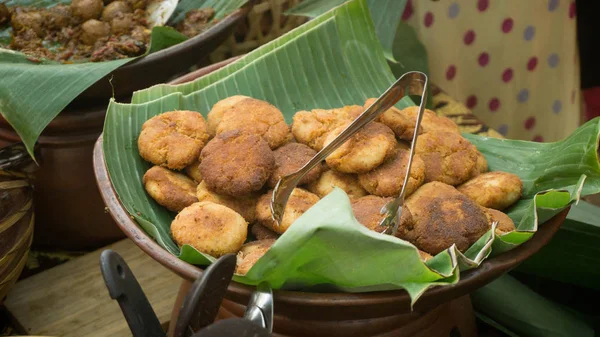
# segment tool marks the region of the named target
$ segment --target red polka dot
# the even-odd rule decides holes
[[[412,4],[412,0],[408,0],[405,7],[404,11],[402,15],[402,20],[407,20],[412,16],[414,12],[414,8]]]
[[[489,4],[489,0],[478,0],[477,7],[479,11],[484,11],[488,8]]]
[[[475,32],[472,30],[468,30],[464,35],[464,42],[466,45],[470,45],[474,42],[475,38]]]
[[[472,95],[467,98],[466,103],[467,108],[472,109],[477,105],[477,99],[475,95]]]
[[[452,65],[450,65],[447,69],[446,74],[446,78],[447,80],[451,80],[455,77],[456,73],[456,66]]]
[[[536,120],[535,117],[530,117],[525,121],[524,125],[527,130],[531,130],[535,125],[536,124]]]
[[[499,109],[500,105],[500,102],[498,98],[492,98],[489,102],[489,108],[491,111],[495,111]]]
[[[513,70],[511,68],[507,68],[503,73],[502,76],[502,80],[505,82],[510,82],[513,77]]]
[[[538,142],[543,142],[544,140],[542,136],[541,135],[537,135],[533,137],[533,141]]]
[[[425,27],[429,27],[433,24],[434,18],[433,13],[429,12],[428,11],[425,15],[424,19],[424,23]]]
[[[573,19],[575,17],[576,13],[576,8],[574,0],[570,5],[569,8],[569,18]]]
[[[513,26],[513,19],[511,18],[507,18],[503,21],[502,26],[502,30],[504,33],[508,33],[512,30]]]
[[[527,64],[527,68],[529,71],[533,71],[536,67],[538,62],[537,56],[536,58],[535,56],[530,58]]]
[[[485,52],[484,52],[480,54],[478,60],[479,65],[483,67],[487,65],[489,62],[489,54]]]

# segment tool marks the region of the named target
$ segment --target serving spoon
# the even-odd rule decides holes
[[[371,105],[350,124],[331,142],[320,151],[300,169],[293,173],[280,178],[274,189],[270,204],[271,215],[276,224],[280,225],[285,211],[285,207],[292,192],[304,175],[317,165],[366,125],[382,113],[390,108],[406,95],[420,95],[421,99],[409,160],[407,167],[409,173],[414,153],[414,146],[427,97],[427,86],[428,78],[423,72],[412,71],[404,74],[394,83]],[[392,233],[396,233],[404,200],[405,189],[408,179],[408,172],[400,195],[397,199],[389,203],[381,211],[386,214],[380,225],[393,228]]]

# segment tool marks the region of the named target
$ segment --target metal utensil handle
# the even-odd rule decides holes
[[[269,284],[263,282],[258,285],[256,290],[251,297],[245,313],[244,318],[266,329],[270,332],[272,332],[273,326],[273,299],[272,290]]]

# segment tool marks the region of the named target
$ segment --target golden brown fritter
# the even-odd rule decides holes
[[[201,174],[199,166],[200,163],[197,159],[195,162],[189,165],[184,168],[185,173],[197,183],[200,183],[202,180],[202,174]]]
[[[460,251],[464,252],[484,234],[490,228],[486,214],[481,207],[451,186],[440,182],[431,182],[422,186],[412,195],[406,201],[405,205],[410,211],[413,218],[400,224],[397,236],[412,243],[420,249],[430,254],[435,255],[455,244]]]
[[[204,119],[200,113],[191,111],[172,111],[161,114],[150,119],[143,124],[141,133],[138,139],[138,146],[139,152],[142,158],[156,165],[167,167],[173,169],[180,170],[193,163],[198,157],[205,144],[209,137],[206,131],[206,125]]]
[[[279,234],[274,232],[259,224],[253,224],[251,228],[251,232],[257,240],[270,239],[277,239],[279,236]]]
[[[338,171],[346,173],[365,173],[374,169],[380,165],[393,154],[397,144],[393,132],[383,124],[375,122],[371,122],[354,135],[327,157],[326,162],[328,166]],[[324,145],[330,144],[348,125],[343,125],[330,132],[327,136]]]
[[[271,190],[266,194],[260,197],[256,209],[256,219],[258,223],[271,230],[277,233],[282,234],[291,226],[293,222],[299,218],[306,211],[320,200],[318,196],[303,189],[299,188],[295,188],[292,193],[286,205],[282,221],[279,226],[273,221],[270,206],[273,190]]]
[[[453,132],[442,132],[438,131],[425,133],[419,136],[416,145],[415,152],[420,155],[424,162],[426,167],[426,182],[439,181],[451,185],[458,185],[470,179],[475,171],[478,156],[477,154],[478,150],[473,145],[460,135]]]
[[[275,162],[275,168],[272,175],[269,179],[268,183],[271,188],[275,187],[280,178],[295,172],[301,168],[315,156],[317,152],[306,145],[298,143],[289,143],[273,151]],[[302,185],[313,182],[319,178],[323,170],[323,165],[318,165],[310,171],[300,180],[299,185]]]
[[[214,105],[210,111],[207,116],[207,130],[211,137],[215,136],[217,131],[217,127],[221,121],[225,112],[230,109],[236,104],[241,101],[251,97],[240,95],[236,95],[224,99],[219,101]]]
[[[483,208],[485,213],[488,218],[488,221],[490,225],[495,221],[499,222],[498,223],[495,230],[496,235],[502,235],[515,230],[515,225],[511,218],[507,215],[501,211],[489,208]]]
[[[363,197],[353,200],[351,204],[354,215],[358,222],[371,230],[381,233],[387,229],[378,225],[383,220],[384,216],[381,212],[382,208],[389,202],[393,200],[393,198],[385,198],[372,195],[368,195]],[[409,210],[405,207],[403,210],[400,221],[401,223],[413,220]]]
[[[342,125],[347,124],[359,116],[364,111],[363,107],[357,105],[353,105],[340,108],[324,110],[325,109],[316,109],[309,111],[299,111],[293,116],[292,132],[296,140],[301,143],[305,144],[314,149],[319,151],[323,148],[326,136],[332,130]]]
[[[176,243],[180,246],[187,244],[195,248],[199,251],[210,255],[214,257],[219,257],[226,254],[235,253],[241,248],[247,236],[247,223],[239,214],[225,206],[209,202],[197,202],[183,209],[175,218],[171,224],[171,234]]]
[[[321,198],[325,197],[328,194],[336,187],[344,190],[350,199],[359,198],[368,194],[366,190],[359,183],[357,175],[338,172],[334,170],[328,170],[321,174],[318,180],[310,184],[308,184],[307,189]]]
[[[291,140],[291,134],[289,126],[285,122],[284,117],[279,109],[267,102],[252,98],[238,99],[235,103],[224,108],[221,118],[216,127],[216,135],[235,130],[238,130],[244,133],[261,136],[267,142],[271,149],[275,149]]]
[[[272,239],[265,239],[251,242],[244,244],[240,250],[237,255],[236,274],[245,275],[251,268],[270,248],[274,244],[276,240]]]
[[[195,194],[196,186],[195,182],[183,174],[171,171],[165,168],[158,166],[153,166],[143,175],[143,184],[148,194],[159,204],[174,212],[180,211],[186,207],[198,201]]]
[[[476,163],[472,177],[476,177],[480,174],[488,172],[488,165],[487,161],[485,157],[481,152],[477,151],[477,158]]]
[[[478,204],[484,207],[501,210],[506,208],[520,199],[522,192],[522,182],[518,176],[505,172],[495,171],[482,174],[457,187],[458,191],[464,194]]]
[[[407,150],[397,150],[394,156],[372,171],[359,175],[359,181],[362,187],[371,194],[384,197],[398,197],[403,185],[410,152]],[[412,194],[417,188],[423,184],[425,177],[425,162],[416,154],[413,159],[406,192],[406,196]]]
[[[413,106],[400,110],[395,107],[390,108],[379,116],[379,121],[391,128],[398,138],[403,140],[412,141],[415,126],[418,113],[418,106]],[[438,116],[435,112],[428,109],[425,109],[421,123],[419,134],[434,131],[446,131],[460,134],[458,127],[452,120],[442,116]],[[374,98],[366,100],[365,107],[366,107],[374,102]]]
[[[223,205],[235,211],[243,217],[247,222],[252,223],[255,219],[255,210],[258,197],[254,195],[251,195],[237,198],[226,195],[221,195],[209,189],[205,182],[203,181],[197,186],[196,195],[199,201],[207,201]]]
[[[426,262],[432,258],[433,258],[433,256],[423,251],[419,250],[418,251],[419,255],[422,261],[425,262]]]
[[[274,168],[274,156],[266,141],[257,135],[245,134],[237,130],[221,133],[211,140],[201,152],[200,165],[200,171],[207,186],[216,193],[237,197],[244,196],[261,189],[271,174]]]

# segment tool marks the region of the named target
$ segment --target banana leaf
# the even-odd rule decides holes
[[[34,158],[33,149],[34,145],[44,128],[71,102],[82,92],[96,82],[119,67],[135,59],[131,58],[104,62],[97,62],[70,64],[63,64],[46,60],[35,60],[21,53],[6,49],[0,48],[0,112],[20,136],[30,155]],[[154,27],[152,31],[150,47],[147,54],[175,45],[187,39],[184,35],[169,27]],[[70,3],[63,0],[12,0],[7,4],[24,6],[31,5],[38,7],[50,7],[59,3]],[[245,1],[221,1],[219,6],[215,8],[217,18],[240,7]],[[193,4],[199,7],[211,6],[215,0],[188,0],[185,4],[187,8],[178,7],[179,13],[183,13]],[[0,31],[0,43],[8,41],[7,30]]]
[[[542,223],[578,199],[582,193],[600,192],[600,168],[596,154],[600,123],[598,119],[590,122],[562,142],[546,144],[494,139],[472,136],[468,137],[487,157],[491,169],[513,172],[523,179],[526,187],[523,199],[509,213],[518,225],[518,231],[501,237],[495,236],[493,228],[463,254],[453,246],[424,264],[413,245],[397,238],[369,231],[357,222],[352,213],[349,198],[343,191],[336,189],[301,216],[245,276],[235,276],[236,281],[251,285],[265,280],[276,289],[332,289],[353,292],[406,289],[414,302],[430,286],[452,284],[459,281],[459,270],[476,267],[490,254],[504,251],[528,240]],[[146,193],[141,183],[141,177],[150,166],[138,156],[137,140],[142,124],[151,117],[175,109],[195,110],[205,115],[216,102],[231,95],[242,94],[269,101],[280,109],[289,123],[297,110],[317,108],[330,108],[353,104],[362,104],[366,98],[379,96],[395,79],[386,61],[368,10],[366,0],[354,0],[324,14],[275,41],[260,48],[225,68],[183,86],[158,86],[139,93],[132,104],[110,103],[105,124],[103,149],[110,178],[122,204],[137,222],[167,250],[187,262],[200,265],[208,264],[215,259],[186,245],[180,248],[170,238],[169,227],[174,215],[154,202]],[[401,100],[397,106],[401,109],[413,103],[409,100]]]

